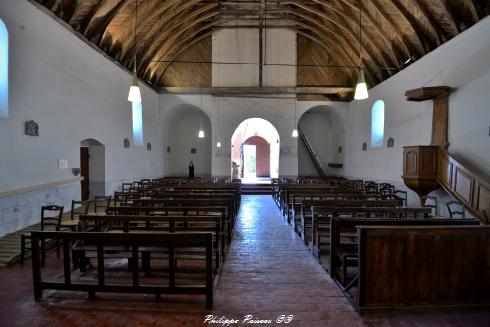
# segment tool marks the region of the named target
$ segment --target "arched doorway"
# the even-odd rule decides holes
[[[81,182],[81,200],[87,200],[97,195],[105,195],[105,146],[97,140],[91,138],[80,141],[80,173],[83,178]]]
[[[231,141],[231,160],[238,165],[238,176],[232,176],[256,183],[256,179],[262,179],[277,178],[279,170],[279,149],[280,143],[279,135],[275,127],[269,121],[259,118],[249,118],[240,123],[233,134]]]

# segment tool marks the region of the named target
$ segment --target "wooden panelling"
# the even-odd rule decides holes
[[[477,170],[472,167],[468,164],[464,165],[453,157],[449,155],[447,151],[439,146],[437,181],[447,192],[463,203],[468,211],[475,216],[480,218],[483,222],[488,223],[483,211],[486,210],[487,217],[489,216],[490,204],[490,184],[486,176],[481,173],[476,173]]]
[[[456,167],[455,174],[455,179],[454,190],[460,197],[466,201],[467,205],[471,205],[472,199],[473,194],[474,180],[463,171]]]
[[[360,244],[359,253],[360,271],[358,307],[361,312],[382,308],[413,307],[435,307],[451,305],[471,306],[476,305],[490,306],[490,227],[485,226],[465,227],[418,227],[412,226],[408,227],[367,226],[359,228],[359,238]]]
[[[417,170],[417,152],[413,151],[410,151],[406,153],[405,158],[405,168],[404,173],[409,174],[416,174]]]

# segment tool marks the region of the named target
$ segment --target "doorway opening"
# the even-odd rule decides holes
[[[81,184],[81,200],[83,201],[91,199],[96,195],[105,195],[105,146],[100,142],[94,139],[86,139],[80,142],[80,171],[82,179]]]
[[[270,183],[270,178],[277,178],[279,174],[279,135],[275,127],[269,121],[259,118],[250,118],[242,122],[237,128],[233,134],[231,141],[231,153],[232,167],[234,162],[238,167],[236,175],[231,177],[241,179],[243,183]]]

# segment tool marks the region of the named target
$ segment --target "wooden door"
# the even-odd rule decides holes
[[[270,144],[263,138],[259,136],[254,136],[247,139],[243,144],[256,145],[256,177],[270,177]]]
[[[89,156],[88,147],[81,147],[80,150],[80,161],[81,177],[83,177],[83,180],[81,182],[81,200],[85,201],[89,199]]]

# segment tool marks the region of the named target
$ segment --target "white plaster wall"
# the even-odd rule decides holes
[[[152,142],[152,151],[147,151],[146,147],[125,149],[122,142],[125,137],[131,139],[131,106],[127,99],[127,94],[131,80],[131,75],[75,36],[41,10],[25,0],[0,1],[0,15],[9,29],[10,45],[10,118],[0,120],[0,192],[72,178],[71,169],[57,169],[57,159],[67,159],[69,168],[79,166],[79,149],[81,140],[93,138],[105,145],[105,193],[110,195],[119,185],[121,180],[131,180],[162,175],[162,134],[159,117],[159,96],[148,87],[142,85],[145,142]],[[30,137],[23,134],[24,122],[32,119],[40,124],[40,137]],[[18,226],[23,226],[30,220],[29,213],[44,202],[42,195],[39,202],[30,202],[24,214],[17,214]],[[74,198],[73,192],[58,192],[54,189],[44,191],[53,194],[49,201],[63,203]],[[0,235],[11,230],[11,226],[5,228],[0,224]]]
[[[214,63],[243,63],[241,64],[213,64],[212,71],[212,85],[218,87],[255,87],[259,86],[259,29],[252,29],[235,28],[218,30],[212,36],[212,58]],[[296,32],[286,29],[268,28],[263,30],[263,56],[265,65],[263,67],[263,86],[272,86],[291,87],[296,85],[296,66],[290,66],[296,64]],[[278,63],[282,66],[272,65]]]
[[[296,44],[296,31],[287,29],[267,28],[264,32],[264,40],[265,44],[264,51],[265,65],[263,68],[263,85],[273,87],[292,87],[296,86],[296,65],[297,62],[296,57],[297,53]]]
[[[490,139],[489,135],[490,115],[490,94],[489,90],[490,80],[490,67],[487,62],[490,57],[490,17],[482,21],[369,91],[369,99],[361,101],[352,101],[349,105],[348,145],[346,155],[347,175],[367,179],[392,182],[402,186],[402,147],[409,145],[422,145],[430,143],[432,115],[432,101],[420,102],[407,102],[404,94],[406,90],[427,86],[447,85],[456,89],[449,98],[449,152],[458,154],[488,174],[490,170]],[[368,146],[367,151],[362,151],[361,145],[364,141],[370,144],[370,117],[372,104],[379,99],[385,100],[385,146],[373,149]],[[393,137],[395,145],[392,149],[386,147],[386,142],[389,137]],[[412,203],[416,203],[415,194],[411,192]]]

